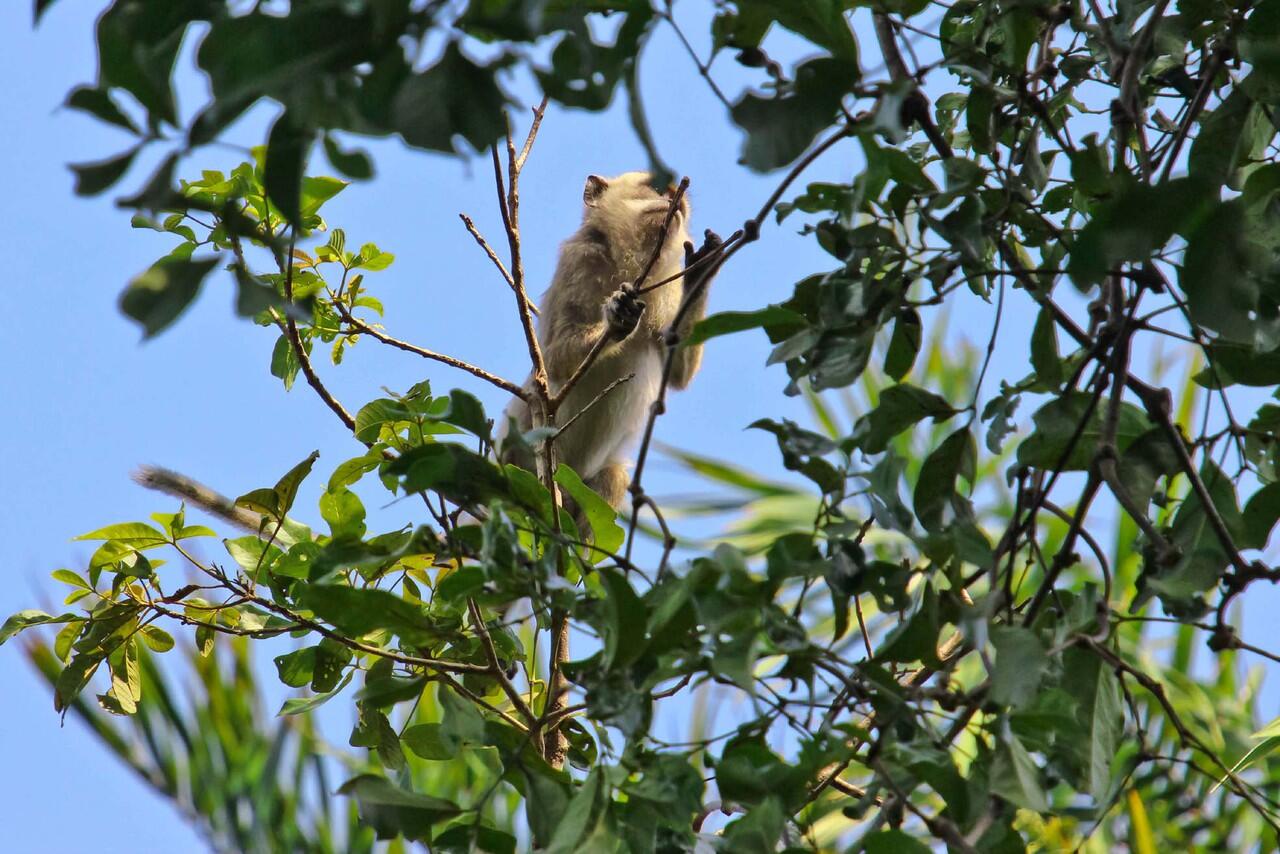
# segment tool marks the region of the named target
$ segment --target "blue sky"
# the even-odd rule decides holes
[[[169,236],[134,229],[108,195],[88,200],[75,197],[66,163],[98,159],[127,145],[127,136],[58,106],[71,86],[94,79],[93,4],[57,3],[33,33],[29,4],[2,4],[0,23],[11,35],[0,57],[2,79],[26,81],[7,96],[7,182],[0,213],[9,246],[8,293],[21,312],[0,341],[0,392],[8,403],[0,437],[8,499],[0,524],[7,584],[0,586],[0,613],[58,601],[52,569],[82,566],[92,550],[70,537],[108,523],[143,518],[174,503],[134,486],[128,474],[138,463],[157,463],[188,472],[233,495],[269,483],[315,448],[330,468],[360,449],[302,382],[288,395],[268,370],[274,334],[233,317],[230,275],[213,275],[197,303],[176,327],[147,344],[115,305],[122,285],[172,246]],[[376,157],[377,179],[352,186],[325,209],[327,220],[346,229],[349,242],[374,241],[398,257],[391,269],[367,276],[368,287],[386,303],[390,333],[475,362],[518,381],[527,373],[527,357],[509,292],[457,220],[463,210],[493,239],[501,235],[487,163],[409,152],[396,141],[361,141]],[[14,772],[0,780],[0,817],[7,850],[83,851],[169,852],[197,848],[198,840],[170,808],[106,754],[73,718],[61,726],[48,694],[12,643],[0,651],[0,681],[8,698],[0,732],[0,753]],[[660,33],[644,69],[643,83],[658,143],[674,168],[692,176],[693,226],[730,232],[757,209],[778,178],[750,176],[735,164],[740,138],[668,33]],[[527,278],[536,292],[550,280],[557,244],[577,225],[584,177],[643,168],[646,161],[627,124],[624,104],[604,115],[550,110],[522,183],[522,214]],[[782,368],[760,371],[769,347],[762,334],[714,342],[692,391],[674,397],[658,433],[665,442],[772,467],[777,455],[771,436],[742,428],[761,416],[804,415],[799,405],[776,394],[786,382]],[[830,266],[821,251],[791,224],[740,255],[715,285],[711,310],[748,309],[787,297],[798,273]],[[505,404],[502,393],[458,373],[368,341],[351,351],[340,369],[319,365],[332,390],[353,411],[388,387],[400,391],[427,377],[438,391],[467,387],[494,413]],[[233,167],[244,155],[230,148],[208,148],[187,161],[181,174]],[[245,146],[260,142],[273,113],[260,108],[235,127],[230,138]],[[811,175],[848,179],[859,164],[848,150],[827,156]],[[680,487],[669,466],[655,465],[650,483],[659,495]],[[299,500],[299,517],[318,520],[313,483]],[[409,511],[393,505],[375,515],[390,529]],[[121,186],[135,185],[149,173],[149,162],[138,162]],[[202,81],[181,77],[184,92],[198,95]],[[180,106],[189,116],[200,98],[186,97]]]
[[[284,469],[319,448],[323,472],[360,449],[302,381],[287,395],[268,369],[274,334],[233,317],[231,277],[215,274],[192,310],[172,329],[147,344],[115,305],[121,287],[173,244],[168,236],[133,229],[107,196],[89,200],[75,198],[66,163],[98,159],[126,145],[125,135],[58,107],[70,87],[93,79],[92,21],[97,3],[55,3],[39,30],[32,32],[29,3],[0,5],[0,27],[11,35],[0,57],[0,79],[25,81],[7,94],[6,174],[0,214],[5,239],[8,304],[16,310],[0,340],[0,394],[7,403],[0,431],[6,502],[0,525],[5,584],[0,586],[0,614],[56,601],[50,570],[83,565],[91,549],[69,538],[107,523],[139,519],[174,505],[134,485],[127,475],[139,463],[158,463],[190,473],[233,495],[274,481]],[[346,229],[349,243],[375,242],[398,257],[391,269],[366,277],[367,286],[386,304],[389,333],[461,357],[518,381],[527,373],[527,356],[509,292],[463,229],[456,215],[465,210],[492,239],[501,235],[487,163],[410,152],[394,141],[359,141],[375,154],[378,178],[351,187],[324,210],[327,220]],[[0,681],[7,699],[0,723],[0,751],[10,772],[0,779],[0,818],[7,850],[122,852],[198,850],[200,843],[174,812],[98,747],[73,718],[61,727],[48,695],[12,644],[0,650]],[[693,226],[729,233],[757,209],[779,176],[753,176],[735,164],[741,137],[665,29],[648,52],[641,80],[658,145],[676,170],[692,176]],[[800,403],[777,394],[786,382],[782,368],[760,370],[769,348],[762,334],[713,341],[691,391],[674,396],[658,430],[663,441],[782,476],[772,437],[743,427],[760,417],[805,417]],[[645,159],[627,124],[624,104],[603,115],[550,110],[521,185],[526,275],[537,292],[549,281],[557,245],[577,224],[583,178],[644,167]],[[713,289],[711,310],[751,309],[786,298],[799,275],[832,265],[791,219],[730,263]],[[340,370],[318,363],[330,387],[352,412],[387,387],[399,391],[428,377],[438,393],[456,385],[477,393],[492,414],[505,404],[502,393],[447,368],[364,341],[349,354]],[[824,156],[806,177],[848,180],[861,165],[855,146]],[[1012,333],[1001,345],[989,384],[1026,372],[1025,345]],[[976,340],[986,339],[991,308],[971,299],[952,318],[952,328]],[[203,167],[228,170],[245,157],[231,148],[209,148],[187,161],[180,174],[195,176]],[[259,143],[272,112],[260,107],[234,128],[230,138],[245,145]],[[655,465],[649,485],[658,496],[690,486],[670,466]],[[1031,313],[1014,299],[1005,318],[1015,334],[1030,327]],[[733,93],[744,79],[726,55],[716,67],[720,81]],[[373,514],[386,529],[407,519],[411,508],[393,505]],[[200,80],[183,77],[185,115],[199,105]],[[316,482],[299,499],[297,516],[315,521]],[[142,161],[121,186],[135,186],[150,170]],[[695,10],[687,32],[707,32]]]

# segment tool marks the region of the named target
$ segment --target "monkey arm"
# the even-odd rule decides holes
[[[561,255],[552,285],[543,300],[540,337],[549,379],[552,385],[558,387],[572,377],[592,351],[607,341],[610,331],[610,322],[603,310],[612,290],[613,266],[604,238],[594,230],[585,230],[562,246]]]
[[[585,317],[574,322],[570,321],[557,324],[552,334],[548,336],[543,346],[549,378],[553,387],[559,387],[572,377],[585,360],[609,336],[608,325],[596,311],[593,321],[587,321]]]
[[[684,299],[689,303],[677,327],[673,330],[680,342],[687,338],[696,324],[704,318],[715,262],[711,261],[710,266],[704,266],[684,279]],[[678,346],[674,354],[669,384],[676,389],[686,388],[700,367],[703,347],[701,343],[690,346]],[[685,244],[686,268],[696,264],[709,255],[719,250],[723,242],[716,233],[708,229],[702,246],[695,251],[691,243]]]

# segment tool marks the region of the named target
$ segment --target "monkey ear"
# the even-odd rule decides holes
[[[608,186],[607,180],[597,175],[591,174],[586,180],[583,193],[583,200],[585,205],[589,207],[594,207]]]

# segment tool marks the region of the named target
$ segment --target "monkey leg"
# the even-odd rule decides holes
[[[629,474],[625,465],[620,462],[611,462],[593,476],[585,480],[585,484],[603,498],[612,507],[616,510],[620,508],[625,500],[629,483]],[[586,516],[574,500],[565,495],[563,505],[573,516],[578,529],[585,539],[590,529]]]
[[[630,480],[629,473],[625,465],[617,461],[610,461],[598,472],[586,481],[587,485],[600,495],[615,510],[620,509],[625,499]]]

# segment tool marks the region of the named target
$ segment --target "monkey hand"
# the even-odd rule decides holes
[[[634,286],[624,285],[605,301],[604,318],[606,323],[608,336],[616,341],[622,341],[632,333],[638,324],[646,303],[638,298],[638,294]]]
[[[685,276],[684,281],[685,290],[704,284],[715,262],[710,258],[720,251],[724,242],[713,230],[707,229],[704,234],[704,240],[702,245],[696,249],[691,241],[686,241],[684,246],[685,254],[685,269],[698,265],[697,269]]]

